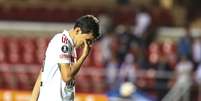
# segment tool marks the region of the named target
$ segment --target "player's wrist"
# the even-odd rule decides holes
[[[87,58],[88,54],[82,54],[80,58],[80,59],[85,60]]]

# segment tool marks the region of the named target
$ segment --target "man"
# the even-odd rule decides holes
[[[68,31],[64,30],[64,32],[55,35],[50,42],[46,51],[44,65],[40,73],[33,89],[31,100],[32,101],[74,101],[75,87],[75,83],[74,79],[80,68],[82,64],[88,55],[90,51],[93,42],[95,42],[97,38],[99,38],[100,34],[99,33],[99,22],[97,18],[92,15],[86,15],[79,18],[72,29]],[[77,47],[82,47],[83,49],[82,53],[78,60],[76,62],[76,57],[77,59],[75,48],[79,48]]]

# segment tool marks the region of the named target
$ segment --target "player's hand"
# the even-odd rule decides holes
[[[84,42],[84,44],[83,55],[86,56],[88,55],[90,51],[92,46],[91,45],[86,39]]]

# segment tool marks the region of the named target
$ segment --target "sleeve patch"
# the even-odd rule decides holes
[[[61,51],[64,53],[71,52],[72,50],[68,45],[64,45],[61,47]]]

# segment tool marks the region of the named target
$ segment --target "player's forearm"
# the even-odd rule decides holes
[[[84,47],[83,52],[81,56],[76,63],[72,64],[70,70],[70,75],[73,79],[74,77],[78,72],[80,70],[81,66],[82,65],[84,61],[87,57],[91,49],[91,47],[88,43],[87,45],[87,41],[84,42]]]
[[[40,89],[41,75],[41,70],[40,72],[36,82],[32,92],[31,100],[29,101],[37,101],[39,95]]]
[[[82,55],[80,57],[76,63],[70,64],[59,64],[61,72],[62,75],[61,75],[64,82],[67,82],[73,79],[80,69],[82,64],[83,64],[84,61],[87,57],[90,51],[91,48],[85,41],[84,45],[85,43],[85,47],[84,47]]]
[[[70,76],[73,77],[77,74],[81,67],[81,66],[86,58],[88,56],[86,55],[82,55],[78,60],[77,62],[71,65],[71,69]]]
[[[81,56],[76,63],[70,64],[59,64],[60,69],[61,71],[61,75],[64,82],[68,82],[73,79],[76,74],[77,74],[81,67],[81,66],[86,58],[88,56]]]
[[[61,72],[61,75],[64,82],[68,82],[73,79],[76,74],[77,74],[81,67],[81,66],[86,58],[86,56],[81,56],[76,63],[69,65],[71,64],[59,64]]]

